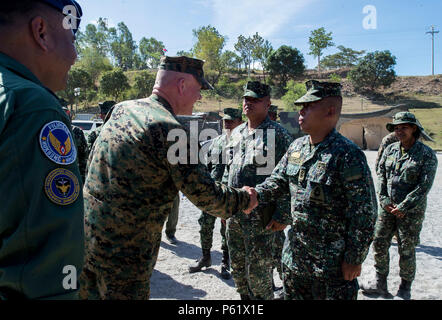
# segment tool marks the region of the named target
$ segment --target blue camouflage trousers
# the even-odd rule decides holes
[[[232,274],[238,293],[244,295],[249,295],[252,299],[261,300],[270,300],[274,299],[272,286],[273,272],[273,255],[272,257],[274,238],[274,234],[270,231],[264,230],[260,221],[254,220],[249,220],[245,221],[240,219],[232,218],[227,220],[227,241],[231,262]]]
[[[416,247],[419,243],[420,234],[424,219],[424,212],[405,213],[404,218],[398,218],[394,215],[386,211],[382,208],[379,208],[379,213],[375,228],[375,234],[373,243],[375,266],[376,270],[379,274],[387,276],[389,273],[389,265],[390,259],[389,250],[393,236],[397,231],[397,236],[399,255],[400,278],[409,281],[414,281],[416,270],[416,256],[415,252]]]
[[[282,265],[283,273],[284,299],[287,300],[356,300],[357,298],[359,287],[357,279],[351,281],[347,281],[342,278],[331,279],[319,278],[306,275],[300,275],[294,272],[284,264]]]

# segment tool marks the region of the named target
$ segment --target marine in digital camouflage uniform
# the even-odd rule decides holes
[[[284,154],[292,141],[290,134],[276,122],[270,120],[267,115],[270,104],[270,87],[257,81],[251,81],[246,84],[244,96],[243,111],[249,120],[233,130],[228,146],[230,156],[226,171],[228,185],[233,187],[254,186],[264,181]],[[270,218],[285,225],[290,224],[289,205],[288,197],[281,199],[274,198],[260,204],[249,216],[239,213],[227,221],[227,239],[231,261],[232,273],[237,290],[242,299],[258,299],[269,300],[273,299],[272,281],[273,277],[273,259],[272,255],[274,235],[271,230],[265,230]],[[251,121],[250,109],[254,112],[264,104],[268,98],[268,104],[264,109],[262,122],[253,129],[249,131],[249,125]],[[268,173],[259,173],[264,166],[261,160],[265,154],[270,155],[271,149],[274,153],[273,158],[274,164]],[[271,134],[274,134],[275,142],[270,141]]]
[[[411,112],[400,112],[395,115],[392,123],[387,124],[387,129],[395,132],[398,137],[399,141],[389,145],[385,150],[379,164],[378,175],[379,215],[376,225],[375,238],[373,243],[376,274],[376,279],[362,286],[363,291],[367,293],[376,293],[385,295],[388,291],[387,280],[390,259],[389,250],[393,234],[397,233],[398,246],[400,258],[399,262],[401,282],[397,295],[405,299],[411,299],[411,285],[415,277],[416,267],[415,249],[419,242],[419,237],[423,222],[427,203],[427,196],[432,186],[436,172],[438,163],[437,158],[433,150],[418,140],[424,130],[422,126]],[[403,133],[408,130],[408,134]]]
[[[100,117],[103,121],[105,124],[107,114],[112,110],[116,103],[115,101],[107,101],[99,103],[100,115]],[[88,147],[88,148],[89,153],[92,149],[93,145],[99,134],[102,128],[102,126],[100,126],[92,130],[88,136],[88,141],[87,139]]]
[[[80,279],[81,287],[81,297],[91,299],[148,299],[150,291],[150,278],[157,259],[163,225],[171,209],[173,201],[179,190],[199,208],[223,218],[227,218],[248,207],[251,198],[247,191],[234,189],[215,182],[203,164],[191,164],[187,156],[187,163],[179,163],[169,151],[176,143],[167,139],[172,129],[185,130],[176,118],[174,110],[181,112],[183,108],[191,110],[197,99],[201,97],[199,90],[210,88],[202,73],[203,61],[185,57],[170,57],[162,56],[153,93],[149,98],[121,103],[116,105],[109,120],[103,128],[94,145],[94,149],[84,189],[85,205],[85,267]],[[162,95],[167,95],[171,101],[176,101],[177,105],[171,105]],[[184,146],[188,156],[190,147],[187,140]],[[185,91],[183,97],[178,90],[185,86]]]
[[[334,127],[338,120],[342,105],[342,101],[339,84],[311,81],[307,81],[307,94],[294,103],[303,105],[300,114],[301,128],[310,134],[294,141],[269,178],[263,183],[256,187],[260,202],[290,194],[291,198],[291,213],[293,222],[288,232],[288,244],[284,248],[282,261],[285,300],[328,299],[357,299],[358,285],[356,277],[360,275],[361,266],[367,255],[372,240],[376,214],[376,202],[374,185],[365,155],[355,144],[338,133]],[[317,134],[320,129],[322,136],[313,140],[312,136]]]
[[[242,123],[242,111],[234,108],[225,108],[222,120],[224,121],[224,129],[230,130],[213,139],[208,151],[207,158],[212,160],[207,163],[208,169],[213,179],[221,182],[225,171],[225,167],[227,162],[225,149],[228,142],[229,141],[230,131],[238,125]],[[189,272],[192,273],[200,271],[203,267],[207,267],[211,266],[211,256],[210,251],[212,247],[213,237],[213,231],[216,221],[216,217],[204,212],[202,212],[198,222],[200,226],[200,242],[203,255],[197,260],[195,264],[189,267]],[[230,266],[230,260],[226,237],[226,230],[225,219],[221,223],[220,231],[222,239],[222,247],[221,247],[223,255],[221,267],[221,276],[225,279],[230,279],[231,276],[229,272]],[[226,121],[230,121],[230,123],[226,123]]]

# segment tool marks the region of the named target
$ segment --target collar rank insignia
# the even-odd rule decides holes
[[[70,171],[66,169],[59,168],[50,172],[46,178],[44,188],[46,194],[50,200],[54,203],[58,205],[65,206],[74,203],[77,199],[80,193],[80,184],[78,178]]]
[[[75,162],[77,157],[77,151],[74,142],[73,138],[69,129],[63,122],[59,121],[54,121],[45,125],[40,132],[40,136],[39,140],[41,148],[44,154],[52,161],[58,164],[63,165],[69,165]]]

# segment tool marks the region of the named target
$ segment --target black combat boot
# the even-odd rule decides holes
[[[363,293],[370,295],[379,295],[386,296],[388,295],[387,280],[387,276],[382,275],[376,272],[376,276],[374,280],[372,280],[367,283],[361,285],[360,287]]]
[[[231,275],[229,271],[230,269],[229,253],[228,250],[223,250],[223,255],[221,267],[221,276],[222,278],[227,280],[231,278]]]
[[[250,296],[249,295],[241,294],[240,295],[241,300],[251,300]]]
[[[413,282],[402,279],[400,284],[399,289],[397,293],[397,296],[405,300],[410,300],[411,298],[411,285],[412,283]]]
[[[197,260],[195,264],[190,266],[189,269],[189,273],[193,273],[201,271],[202,268],[205,267],[210,267],[211,265],[211,257],[210,250],[203,249],[203,256]]]

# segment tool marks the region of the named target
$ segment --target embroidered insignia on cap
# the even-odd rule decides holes
[[[45,188],[45,192],[48,197],[53,203],[64,206],[74,203],[77,199],[80,193],[80,184],[78,178],[70,171],[66,169],[59,168],[50,172],[46,178],[44,188]]]
[[[41,148],[45,155],[52,161],[58,164],[65,165],[69,165],[75,162],[77,155],[77,151],[71,134],[69,129],[63,122],[59,121],[54,121],[47,124],[43,127],[41,131],[39,140]]]

